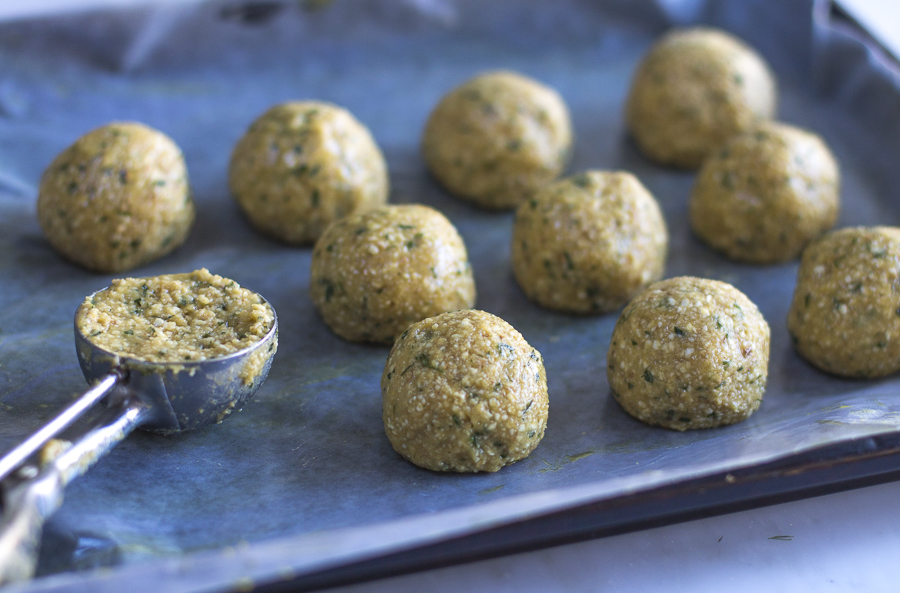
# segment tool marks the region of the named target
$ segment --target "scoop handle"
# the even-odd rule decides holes
[[[0,481],[4,480],[28,458],[79,418],[113,390],[125,378],[125,372],[119,368],[115,368],[100,379],[94,386],[89,389],[54,418],[20,444],[0,458]]]
[[[101,417],[56,458],[49,461],[41,469],[33,468],[36,475],[12,486],[6,493],[0,525],[0,584],[24,580],[32,578],[36,566],[44,520],[54,513],[62,503],[65,487],[72,479],[77,478],[150,416],[150,407],[133,394],[127,393],[110,405]]]

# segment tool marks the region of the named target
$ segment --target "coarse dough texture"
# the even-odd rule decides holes
[[[803,253],[788,319],[788,328],[798,352],[808,361],[824,371],[847,377],[860,378],[882,377],[900,371],[900,228],[879,226],[845,228],[827,234],[810,244]]]
[[[49,242],[64,258],[91,270],[101,272],[119,272],[131,269],[163,256],[183,244],[196,217],[182,151],[167,135],[138,123],[125,122],[109,124],[87,133],[57,156],[44,172],[40,184],[37,205],[38,219]]]
[[[730,136],[748,129],[762,119],[774,118],[777,107],[777,90],[775,78],[765,61],[751,47],[721,30],[699,27],[671,31],[656,43],[641,61],[632,81],[626,107],[627,125],[642,152],[652,159],[663,164],[686,168],[696,168]]]
[[[527,457],[544,436],[548,415],[548,397],[546,376],[541,355],[508,322],[478,309],[447,313],[415,323],[397,340],[388,358],[381,380],[385,431],[394,449],[412,463],[429,470],[463,472],[496,471],[506,465]]]
[[[665,222],[656,201],[636,177],[626,172],[589,171],[545,186],[518,208],[513,229],[512,248],[512,266],[517,281],[529,298],[548,308],[575,313],[605,313],[621,307],[639,291],[662,276],[667,253],[668,235]]]
[[[567,166],[573,142],[571,125],[568,110],[561,96],[554,90],[534,80],[513,72],[497,71],[479,75],[453,90],[443,97],[428,119],[422,141],[424,159],[433,175],[451,193],[488,209],[501,210],[513,208],[529,197],[538,187],[556,178]]]
[[[311,297],[325,322],[339,336],[350,341],[390,343],[412,323],[448,311],[471,308],[476,298],[475,284],[465,245],[453,224],[435,209],[420,205],[390,205],[342,219],[331,225],[317,242],[312,256],[310,288]]]
[[[690,222],[694,232],[710,246],[735,260],[756,263],[777,263],[797,258],[808,243],[832,227],[837,220],[840,206],[840,176],[837,163],[826,144],[815,134],[780,123],[763,123],[758,127],[734,137],[704,163],[696,179],[689,201]]]
[[[739,422],[750,416],[760,405],[766,386],[770,339],[769,326],[756,306],[741,292],[729,284],[713,280],[689,277],[676,277],[653,284],[630,303],[616,322],[607,356],[607,376],[614,396],[626,412],[645,423],[677,430],[707,428]]]
[[[205,360],[219,358],[244,350],[263,339],[274,326],[274,313],[271,307],[257,294],[226,278],[212,274],[205,268],[190,273],[113,280],[111,286],[86,298],[76,313],[76,327],[92,344],[115,355],[155,363],[168,363]]]
[[[277,240],[296,245],[313,243],[332,222],[349,214],[364,211],[386,203],[390,190],[385,160],[369,131],[345,109],[328,103],[307,101],[286,103],[271,108],[256,120],[235,146],[229,166],[230,189],[246,217],[256,229]]]

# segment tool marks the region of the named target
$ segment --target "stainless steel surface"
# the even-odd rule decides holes
[[[172,363],[152,363],[127,357],[121,357],[94,344],[79,330],[76,317],[75,342],[78,359],[88,383],[100,382],[26,442],[47,441],[60,432],[104,395],[111,392],[108,411],[74,442],[63,441],[57,445],[62,451],[50,460],[25,468],[19,472],[25,478],[5,486],[2,522],[0,520],[0,584],[27,579],[33,575],[40,546],[40,534],[43,523],[62,504],[64,487],[74,478],[82,474],[126,436],[138,427],[162,434],[176,434],[218,423],[245,404],[265,381],[277,346],[278,328],[276,315],[270,330],[260,341],[248,348],[224,357],[200,361]],[[261,354],[266,361],[248,383],[244,378],[244,367]]]
[[[5,492],[2,521],[0,521],[0,585],[30,579],[33,575],[41,540],[41,532],[45,519],[54,513],[63,502],[64,490],[69,481],[82,474],[113,447],[142,423],[153,416],[153,410],[140,398],[130,393],[117,393],[108,411],[81,437],[74,442],[68,449],[36,471],[36,475],[8,488]]]
[[[239,3],[211,3],[153,33],[143,14],[99,14],[89,19],[23,23],[0,33],[0,173],[0,276],[0,359],[2,363],[0,440],[15,440],[77,386],[70,380],[70,317],[81,296],[109,282],[60,261],[43,239],[33,215],[34,190],[45,163],[84,131],[112,119],[138,119],[171,135],[184,150],[198,207],[197,225],[183,249],[136,272],[143,275],[208,268],[264,293],[278,311],[282,332],[279,359],[255,400],[223,427],[164,438],[137,432],[67,493],[67,502],[48,524],[38,579],[23,590],[149,591],[163,579],[172,591],[225,590],[287,578],[485,530],[709,475],[752,467],[824,445],[842,447],[852,439],[897,431],[900,420],[900,380],[850,381],[821,374],[796,356],[784,326],[797,266],[752,267],[725,261],[690,235],[685,202],[694,176],[654,166],[636,151],[622,127],[622,107],[632,69],[654,39],[672,24],[699,22],[728,28],[758,48],[774,66],[782,89],[781,119],[822,133],[842,163],[845,205],[839,225],[899,223],[900,91],[893,75],[871,59],[864,46],[811,19],[811,4],[797,0],[691,1],[687,10],[669,11],[665,4],[639,0],[542,2],[528,0],[395,2],[340,0],[314,13],[291,1],[269,11],[239,10]],[[479,292],[477,306],[508,320],[545,356],[550,392],[550,416],[546,437],[530,457],[495,474],[466,476],[433,474],[414,467],[395,454],[383,434],[378,383],[388,349],[344,343],[325,328],[307,297],[310,250],[284,247],[253,232],[229,197],[226,172],[230,149],[255,117],[276,102],[307,97],[343,104],[371,129],[389,161],[393,202],[423,202],[444,211],[467,242]],[[745,423],[714,430],[678,434],[642,425],[628,417],[609,396],[604,376],[606,348],[616,316],[576,318],[545,311],[525,299],[509,272],[510,215],[479,211],[447,195],[428,177],[417,148],[426,115],[444,92],[480,70],[514,68],[557,88],[571,107],[577,138],[573,168],[630,169],[656,195],[667,218],[672,240],[666,276],[693,274],[730,281],[758,303],[773,329],[769,387],[761,409]],[[46,395],[49,382],[63,387],[57,400]],[[28,367],[40,351],[41,366]]]
[[[25,460],[77,420],[113,390],[121,379],[121,375],[117,372],[111,372],[99,378],[96,383],[59,414],[24,441],[5,454],[0,461],[0,483],[21,465]]]

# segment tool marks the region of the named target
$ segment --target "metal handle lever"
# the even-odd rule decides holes
[[[100,379],[98,383],[88,390],[53,419],[32,435],[0,458],[0,483],[6,478],[28,458],[53,438],[58,435],[107,395],[125,378],[126,372],[120,368],[115,368]]]
[[[73,479],[81,475],[126,436],[146,420],[150,412],[150,407],[132,394],[127,394],[109,406],[106,412],[80,437],[69,448],[38,471],[36,475],[10,488],[6,493],[0,530],[0,584],[28,579],[33,576],[40,546],[41,533],[44,520],[55,512],[62,503],[65,486]]]

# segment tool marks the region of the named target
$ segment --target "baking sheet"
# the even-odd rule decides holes
[[[278,311],[282,340],[268,380],[252,402],[222,425],[172,438],[136,433],[67,489],[65,504],[46,526],[39,578],[25,590],[157,590],[163,577],[171,591],[212,590],[277,580],[622,494],[779,458],[825,444],[897,430],[900,420],[900,380],[850,381],[824,375],[797,358],[784,325],[797,266],[739,266],[711,252],[689,233],[685,203],[694,175],[656,167],[639,154],[623,130],[622,109],[630,73],[649,44],[672,23],[707,22],[732,30],[757,47],[774,66],[781,88],[781,120],[816,130],[828,141],[842,165],[844,208],[838,225],[898,223],[900,92],[896,77],[856,40],[829,28],[805,1],[633,2],[479,0],[340,1],[320,10],[296,1],[254,11],[235,1],[0,25],[0,446],[6,450],[84,388],[73,350],[72,317],[83,296],[107,285],[112,277],[85,272],[62,261],[43,239],[34,214],[37,182],[46,163],[83,132],[112,120],[137,119],[170,134],[185,152],[198,209],[197,225],[184,248],[132,273],[148,276],[207,267],[263,294]],[[276,102],[307,98],[329,100],[347,107],[371,129],[389,161],[393,202],[420,202],[439,208],[456,224],[468,245],[478,288],[478,307],[507,319],[545,356],[551,403],[547,435],[531,457],[491,475],[442,475],[418,469],[395,455],[382,431],[379,381],[388,348],[347,344],[330,333],[307,298],[310,250],[285,247],[253,233],[228,195],[226,172],[230,149],[255,116]],[[657,196],[667,218],[672,242],[666,276],[700,275],[732,282],[758,304],[773,329],[769,384],[762,408],[746,422],[722,429],[678,433],[645,426],[627,416],[611,398],[605,378],[605,354],[616,315],[588,318],[554,314],[528,302],[516,285],[508,265],[512,215],[485,212],[449,197],[430,179],[418,154],[419,135],[430,110],[444,92],[475,73],[492,68],[513,68],[556,87],[569,104],[577,137],[572,172],[586,168],[629,169]]]

